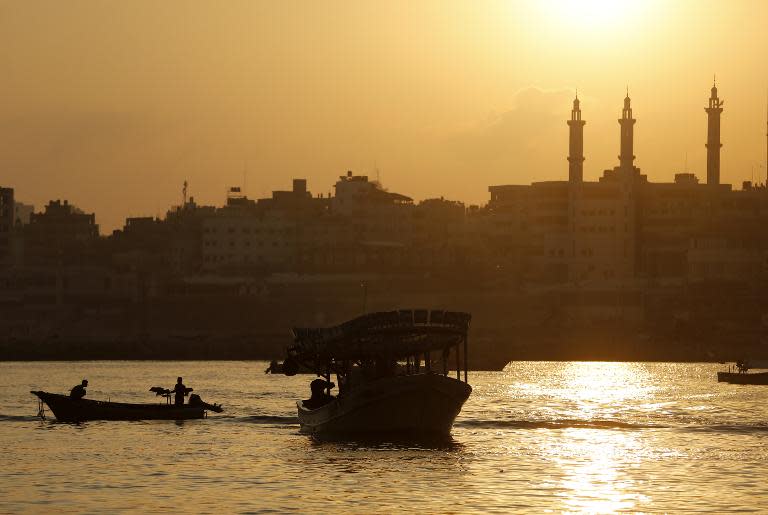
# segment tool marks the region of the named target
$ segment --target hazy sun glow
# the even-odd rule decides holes
[[[0,59],[3,75],[0,108],[0,184],[14,187],[16,200],[41,208],[51,199],[63,198],[92,214],[104,234],[123,227],[127,216],[161,216],[178,201],[184,180],[200,205],[222,205],[229,186],[241,185],[249,198],[269,197],[302,176],[313,194],[330,193],[339,174],[349,170],[374,177],[379,167],[384,186],[417,200],[440,197],[481,206],[489,201],[488,186],[567,178],[567,119],[576,87],[582,96],[585,125],[585,180],[594,181],[616,164],[618,137],[617,115],[628,84],[638,122],[635,134],[636,163],[651,182],[670,182],[683,165],[703,181],[706,165],[706,104],[714,72],[722,95],[727,101],[723,115],[723,182],[739,185],[757,175],[765,154],[765,86],[768,82],[768,62],[758,49],[768,48],[768,2],[745,0],[714,2],[691,0],[501,0],[475,3],[438,0],[375,2],[270,2],[232,1],[225,10],[215,2],[77,2],[88,7],[74,10],[68,1],[0,2]]]
[[[648,4],[640,0],[543,0],[540,5],[547,16],[557,19],[558,23],[591,30],[601,28],[615,28],[628,21],[633,15],[637,15],[641,7]]]

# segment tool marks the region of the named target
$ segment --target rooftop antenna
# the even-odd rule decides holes
[[[247,194],[247,179],[248,165],[247,160],[244,161],[243,176],[243,195]]]

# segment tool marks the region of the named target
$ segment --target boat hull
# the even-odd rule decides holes
[[[764,385],[768,385],[768,372],[754,373],[743,373],[721,372],[717,373],[718,382],[725,382],[733,384],[743,384]]]
[[[120,403],[83,399],[75,400],[66,395],[56,394],[34,390],[32,393],[42,400],[50,409],[58,421],[69,422],[77,422],[97,420],[180,420],[205,418],[206,410],[202,407],[185,405],[180,407],[166,404],[140,404]]]
[[[407,434],[446,435],[450,433],[453,423],[471,392],[471,387],[462,381],[436,374],[416,374],[382,379],[362,384],[323,407],[313,410],[306,409],[301,401],[297,403],[299,420],[302,433],[322,435],[402,433]]]

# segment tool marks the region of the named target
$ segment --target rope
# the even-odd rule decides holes
[[[46,420],[45,409],[45,405],[42,399],[38,399],[38,411],[37,416],[43,420]]]

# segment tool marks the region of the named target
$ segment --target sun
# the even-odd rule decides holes
[[[591,30],[602,28],[616,28],[636,14],[647,0],[540,0],[539,4],[543,11],[544,16],[557,19],[558,23]]]

